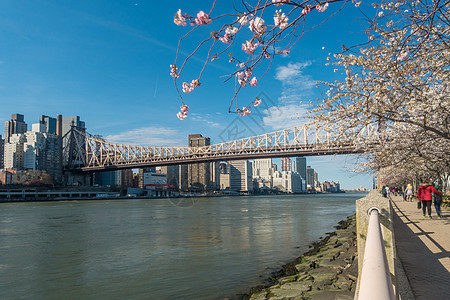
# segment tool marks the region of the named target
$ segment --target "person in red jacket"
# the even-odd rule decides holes
[[[426,209],[428,212],[428,218],[432,219],[431,218],[431,211],[432,197],[432,193],[442,196],[442,194],[432,185],[425,181],[418,189],[418,194],[417,196],[420,201],[421,199],[422,205],[423,217],[426,217]]]

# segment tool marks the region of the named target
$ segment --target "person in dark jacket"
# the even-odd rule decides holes
[[[441,218],[441,207],[443,200],[443,199],[442,195],[440,195],[433,193],[432,196],[432,201],[434,204],[437,215]],[[435,189],[439,191],[440,187],[437,183],[435,186]]]
[[[418,190],[418,194],[417,196],[420,201],[421,199],[422,205],[423,217],[426,217],[426,209],[428,212],[428,218],[431,219],[431,213],[432,195],[433,193],[442,196],[442,194],[432,185],[425,181],[419,188]]]

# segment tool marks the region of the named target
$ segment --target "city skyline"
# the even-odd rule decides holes
[[[2,41],[8,41],[0,52],[0,73],[2,110],[0,120],[7,121],[13,113],[23,114],[28,124],[36,123],[40,115],[55,117],[59,114],[66,116],[79,116],[86,122],[88,133],[101,135],[108,141],[127,144],[161,146],[186,146],[188,134],[200,134],[211,138],[211,144],[272,131],[304,122],[303,117],[308,107],[305,103],[318,97],[320,91],[315,88],[316,80],[332,80],[342,75],[325,66],[328,53],[338,52],[343,41],[353,42],[358,40],[358,17],[354,17],[356,10],[353,6],[346,7],[343,12],[334,17],[333,24],[327,23],[310,34],[286,56],[276,59],[273,67],[257,87],[245,89],[240,96],[242,106],[258,95],[263,101],[262,105],[246,118],[227,113],[232,91],[229,85],[223,85],[220,76],[232,69],[225,64],[213,64],[206,72],[200,88],[186,97],[186,102],[191,108],[188,119],[181,121],[176,118],[180,103],[169,74],[169,65],[173,63],[177,41],[186,31],[173,23],[173,15],[179,8],[194,13],[197,9],[210,10],[199,0],[188,4],[182,1],[152,4],[143,2],[127,2],[112,4],[106,1],[69,3],[53,3],[45,0],[34,3],[9,5],[8,1],[0,5],[5,14],[3,21]],[[343,188],[372,187],[372,177],[365,175],[355,175],[346,171],[343,166],[355,160],[355,156],[329,156],[310,158],[310,162],[325,180],[339,180]],[[337,7],[330,7],[323,15],[330,16]],[[229,4],[220,3],[217,10],[226,9]],[[338,32],[340,40],[332,39]],[[224,93],[217,93],[218,87]]]
[[[57,115],[57,118],[54,118],[50,116],[40,115],[38,123],[32,123],[28,130],[25,132],[28,124],[25,120],[25,116],[20,114],[14,113],[16,114],[11,114],[11,120],[5,122],[5,133],[7,133],[6,125],[11,124],[12,121],[18,118],[21,123],[23,124],[20,131],[24,133],[28,132],[41,132],[56,133],[58,129],[56,119],[61,118],[61,137],[68,131],[71,123],[75,124],[84,128],[86,124],[81,120],[80,116],[65,116]],[[286,157],[284,158],[278,158],[270,159],[275,166],[275,170],[282,171],[280,172],[287,171],[298,172],[305,179],[314,175],[306,175],[307,168],[311,168],[305,157]],[[209,146],[210,137],[203,137],[199,134],[191,134],[188,136],[189,140],[188,146],[199,146],[205,145],[205,141],[201,145],[197,140],[199,139],[208,141],[206,142]],[[335,182],[340,183],[340,179],[331,177],[330,172],[326,171],[326,179],[316,180],[321,183],[326,182]],[[353,188],[342,187],[342,189],[351,190],[356,190],[363,186],[366,190],[372,188],[361,185]],[[191,139],[197,139],[195,145],[191,143]],[[325,166],[330,162],[327,158],[324,161]],[[190,168],[189,169],[199,164],[186,165]],[[209,171],[207,171],[204,176],[209,177]],[[303,171],[299,171],[298,167],[306,169]],[[289,165],[284,165],[284,161],[289,163]],[[255,161],[253,158],[247,161]],[[308,157],[308,159],[315,158],[317,157]],[[134,170],[137,174],[137,169]],[[282,168],[288,168],[285,170]],[[317,171],[315,175],[317,176]]]

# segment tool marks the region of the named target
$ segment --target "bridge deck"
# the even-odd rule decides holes
[[[417,203],[403,201],[402,197],[393,196],[395,241],[397,249],[397,254],[401,261],[413,293],[416,300],[424,299],[428,300],[437,299],[439,300],[448,299],[450,288],[450,259],[449,255],[450,245],[450,211],[444,210],[442,214],[443,218],[438,218],[432,206],[432,219],[424,219],[422,215],[422,210],[417,209]]]

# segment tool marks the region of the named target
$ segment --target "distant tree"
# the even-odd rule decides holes
[[[52,177],[47,173],[45,172],[43,172],[41,176],[41,183],[45,185],[52,185],[53,183]]]

